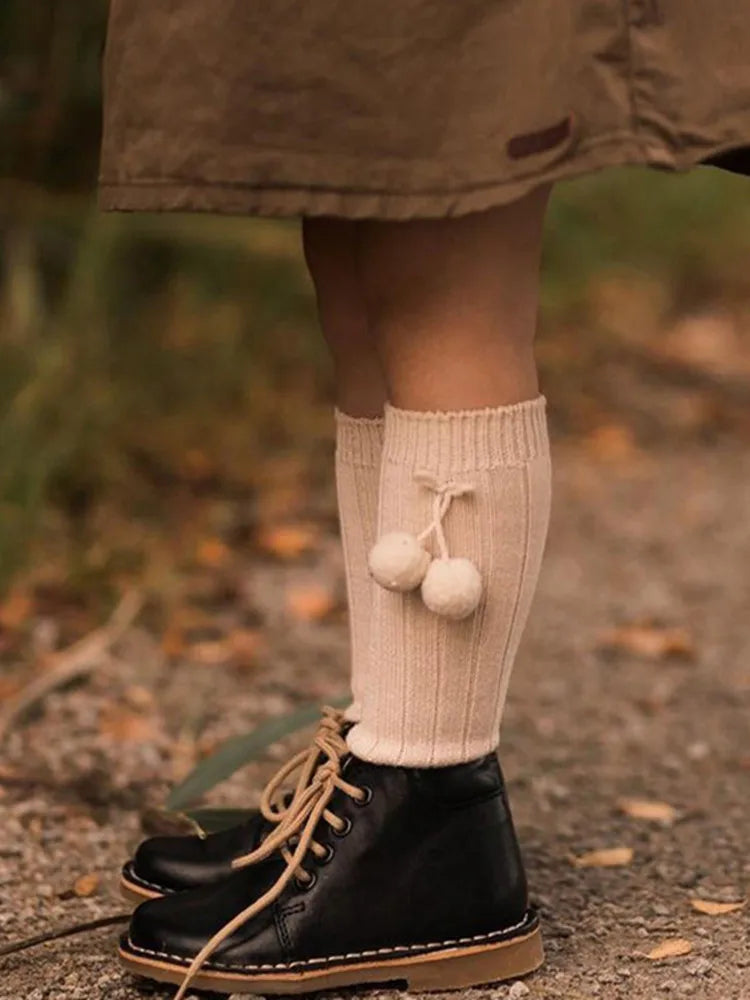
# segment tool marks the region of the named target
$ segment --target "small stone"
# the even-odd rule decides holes
[[[667,979],[661,983],[659,988],[665,992],[669,992],[674,991],[677,985],[676,981],[672,979]]]
[[[690,760],[697,761],[703,760],[711,753],[711,747],[707,743],[698,741],[689,745],[687,749],[687,755]]]
[[[530,993],[530,989],[522,982],[518,981],[511,986],[508,995],[509,1000],[520,1000],[520,998],[525,997]]]
[[[712,970],[712,964],[708,959],[699,957],[690,962],[686,967],[688,973],[694,976],[700,976],[705,975]]]

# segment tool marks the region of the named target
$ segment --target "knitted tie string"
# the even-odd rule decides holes
[[[449,509],[453,500],[474,491],[474,486],[470,483],[451,480],[440,483],[429,473],[425,471],[418,471],[415,475],[415,480],[423,485],[433,493],[432,521],[417,537],[419,542],[424,541],[434,532],[441,558],[449,559],[449,552],[443,526],[443,520]]]

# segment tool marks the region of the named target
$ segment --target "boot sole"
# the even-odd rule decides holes
[[[151,890],[128,879],[126,875],[122,873],[119,885],[121,895],[127,902],[134,902],[139,904],[145,901],[161,898],[164,894],[155,890]]]
[[[545,961],[537,915],[530,913],[516,935],[491,944],[448,948],[416,955],[344,965],[328,964],[325,969],[260,974],[204,969],[191,981],[191,988],[228,993],[299,994],[334,988],[404,982],[410,991],[421,992],[459,989],[518,978],[538,969]],[[120,959],[127,970],[137,976],[172,984],[181,984],[188,967],[150,953],[137,954],[124,944],[119,949]]]

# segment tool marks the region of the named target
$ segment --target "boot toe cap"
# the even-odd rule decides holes
[[[207,872],[201,872],[201,840],[197,837],[154,837],[146,840],[139,845],[132,860],[125,868],[125,874],[147,888],[163,893],[171,893],[197,884],[196,880],[203,881]]]

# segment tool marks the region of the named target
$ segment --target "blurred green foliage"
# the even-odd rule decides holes
[[[0,176],[10,176],[55,187],[92,185],[95,177],[100,125],[100,65],[108,4],[103,0],[4,0],[0,7]]]
[[[84,564],[98,528],[101,507],[115,504],[130,518],[168,522],[172,484],[196,480],[194,464],[203,464],[200,483],[216,480],[223,491],[246,485],[261,454],[325,440],[327,410],[318,404],[330,398],[329,372],[317,333],[311,288],[302,262],[296,222],[179,216],[101,216],[93,204],[99,134],[99,69],[106,13],[105,0],[48,0],[42,4],[5,0],[0,9],[0,351],[0,587],[31,559],[46,558],[59,535]],[[560,187],[550,211],[545,257],[544,315],[547,328],[568,317],[584,318],[588,291],[597,276],[613,268],[643,269],[663,281],[675,310],[720,296],[749,296],[750,209],[745,181],[707,168],[676,179],[644,171],[614,171]]]

